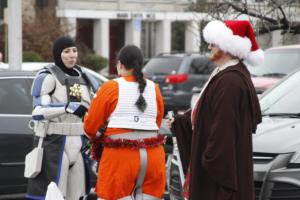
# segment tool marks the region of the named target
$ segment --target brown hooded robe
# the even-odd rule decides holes
[[[257,96],[251,80],[249,72],[243,63],[239,62],[237,65],[228,67],[213,77],[204,92],[197,107],[195,121],[195,125],[192,140],[190,163],[191,169],[189,199],[192,200],[255,200],[254,189],[252,153],[252,133],[255,133],[257,124],[261,122],[261,112]]]

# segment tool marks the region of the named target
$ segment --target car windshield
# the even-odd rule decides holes
[[[143,70],[143,72],[147,75],[159,75],[172,74],[177,72],[183,59],[182,57],[165,57],[161,58],[154,58],[149,61],[145,66]]]
[[[290,76],[278,85],[271,90],[265,94],[261,96],[260,102],[261,108],[263,115],[278,116],[290,116],[294,115],[295,116],[299,116],[300,110],[300,87],[299,83],[300,77],[300,70],[298,70],[298,71]]]
[[[265,59],[264,64],[260,66],[250,67],[249,68],[250,73],[254,76],[276,77],[282,77],[286,75],[298,67],[300,67],[300,49],[278,49],[274,50],[270,49],[265,51]]]

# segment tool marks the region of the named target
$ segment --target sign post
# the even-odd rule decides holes
[[[21,70],[22,60],[22,0],[9,0],[8,3],[8,10],[7,14],[8,18],[8,56],[9,68],[12,70]]]

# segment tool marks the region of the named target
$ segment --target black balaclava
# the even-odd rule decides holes
[[[70,69],[65,66],[61,58],[61,54],[64,49],[70,47],[74,47],[76,46],[74,42],[71,38],[63,36],[63,37],[58,38],[53,44],[53,50],[52,48],[53,58],[55,63],[62,71],[71,76],[78,76],[78,73],[72,68]]]

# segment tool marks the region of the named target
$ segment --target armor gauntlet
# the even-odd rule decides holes
[[[81,118],[84,116],[87,111],[87,108],[85,106],[78,102],[71,102],[67,104],[66,107],[66,112],[69,113],[76,115]]]

